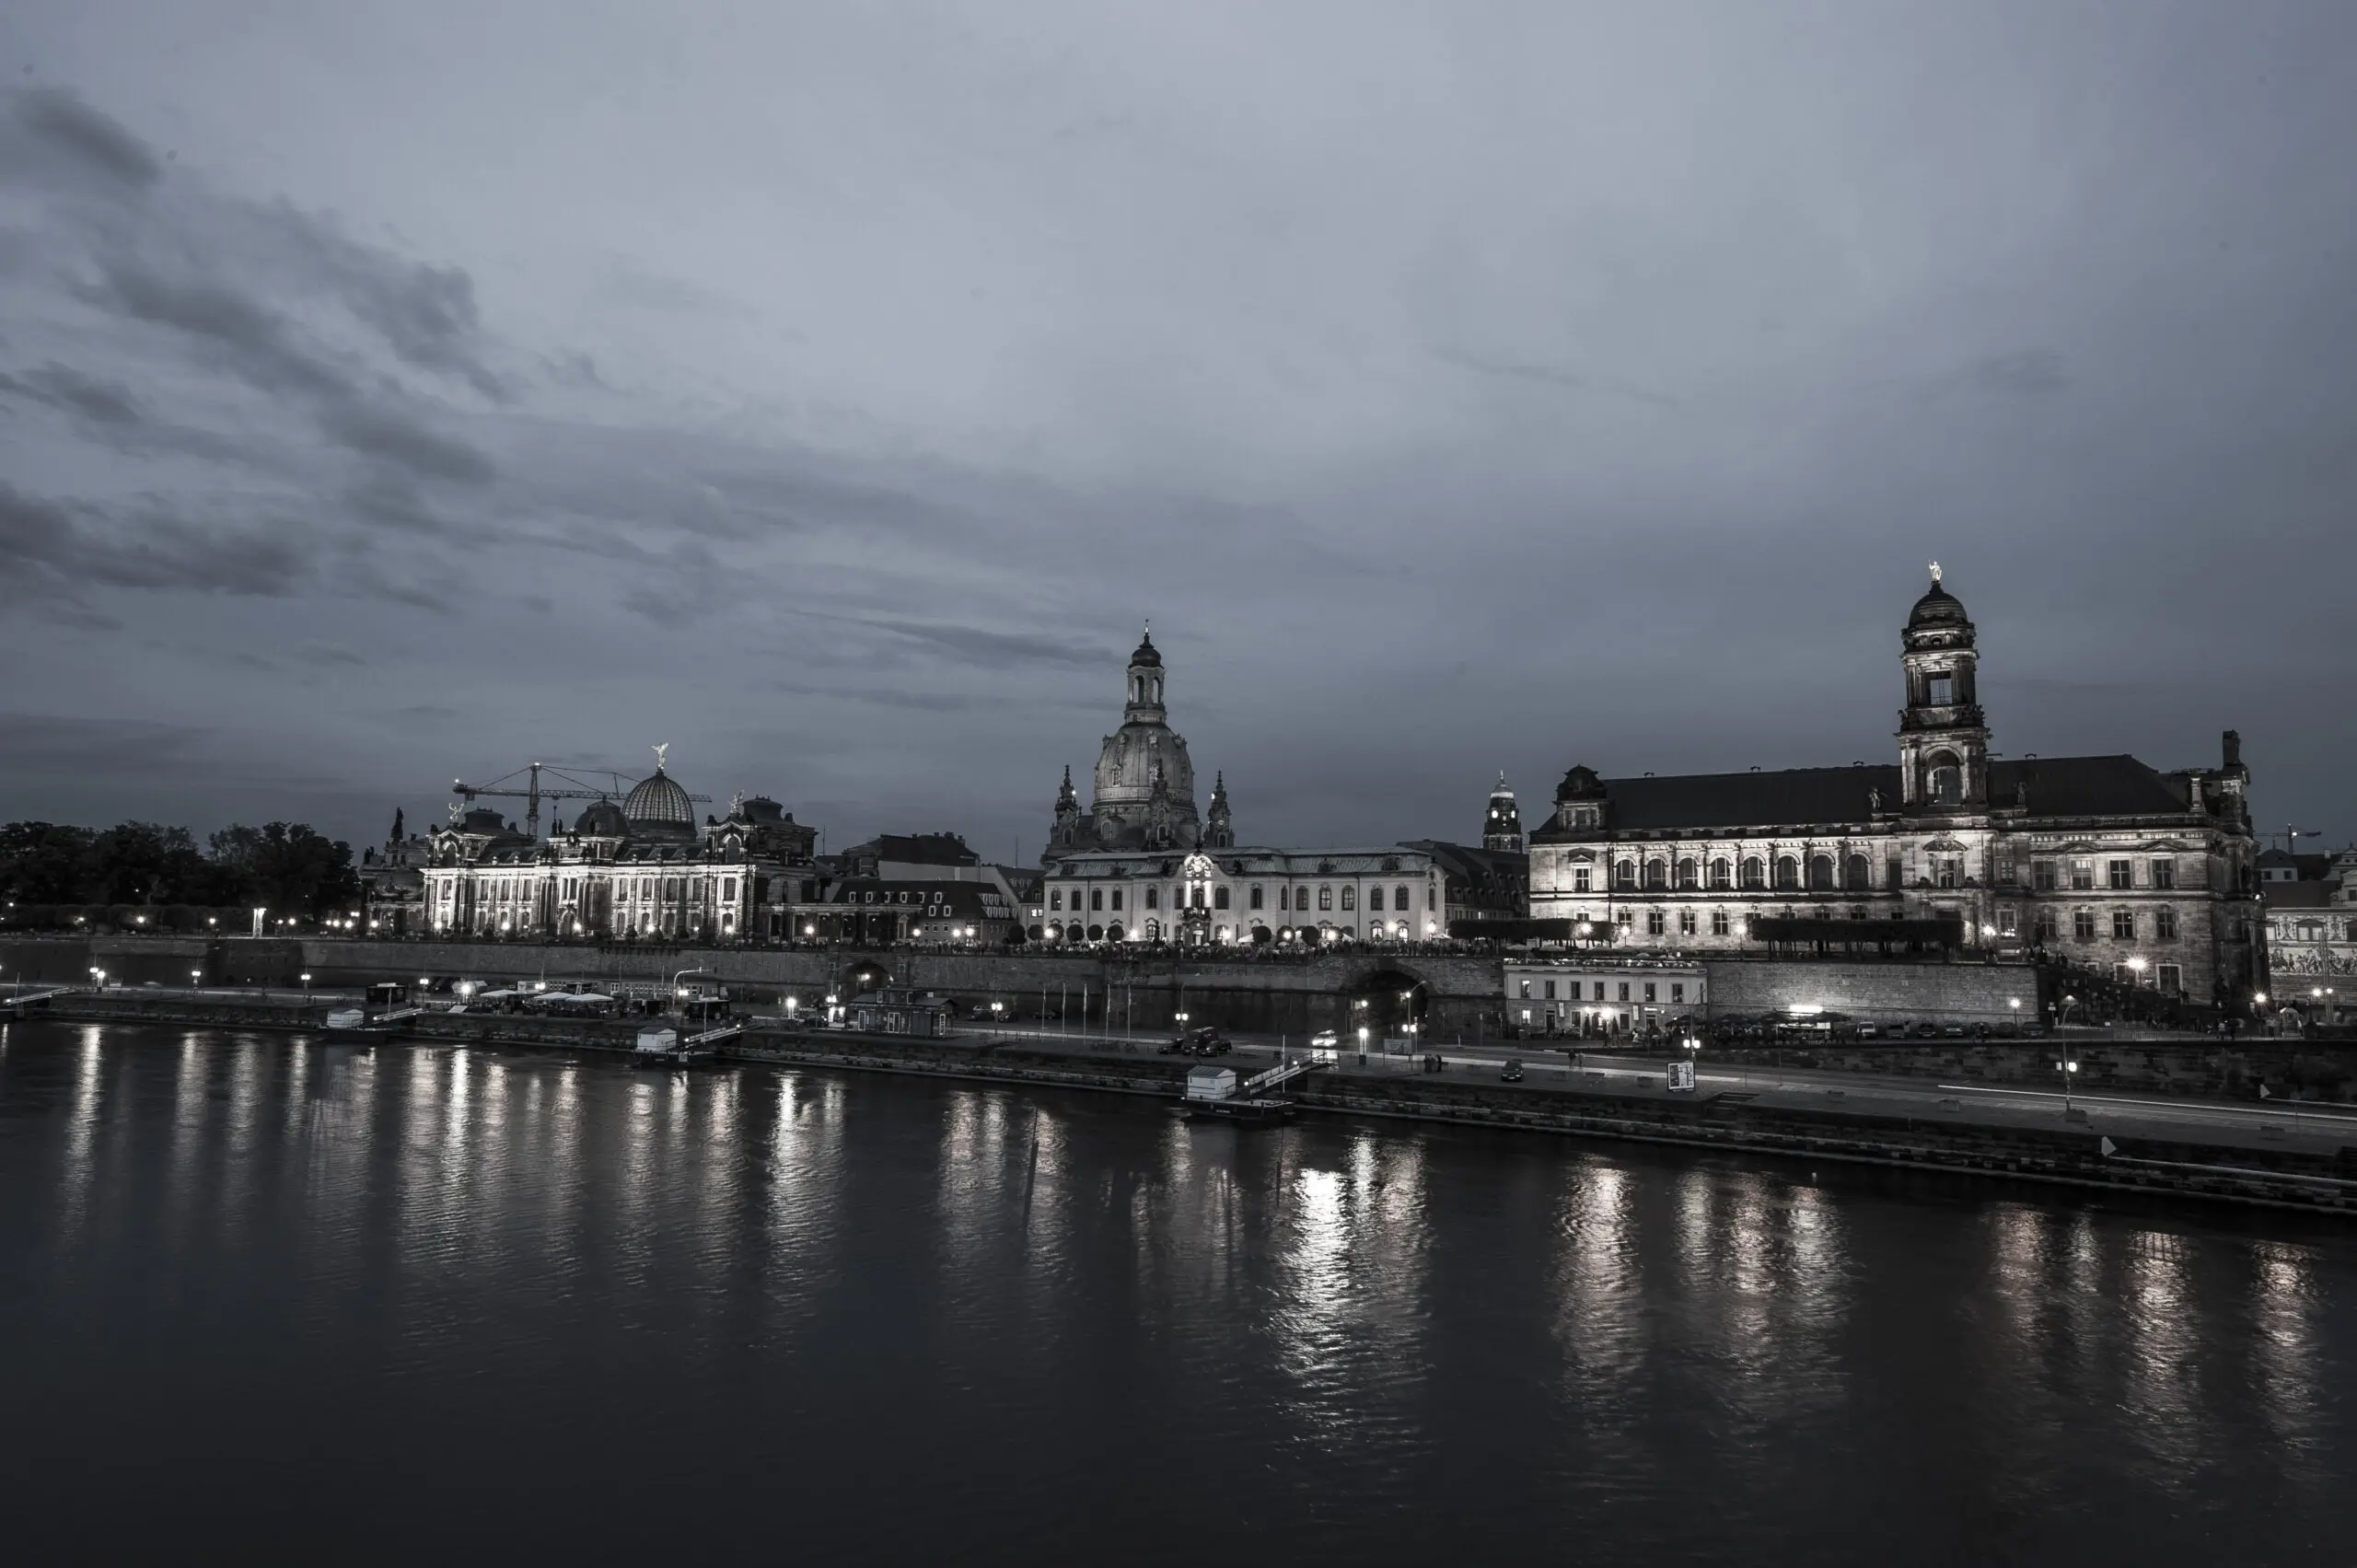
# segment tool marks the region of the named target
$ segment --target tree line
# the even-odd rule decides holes
[[[6,900],[11,924],[41,924],[92,909],[270,909],[281,915],[319,917],[357,908],[362,890],[348,843],[327,839],[306,823],[270,822],[260,827],[232,825],[208,835],[202,849],[189,829],[132,820],[103,830],[34,820],[0,825],[0,899]]]

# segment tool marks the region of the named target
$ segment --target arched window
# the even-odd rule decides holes
[[[1369,889],[1368,900],[1368,908],[1370,912],[1381,912],[1384,908],[1384,889],[1378,885]]]
[[[1963,796],[1960,761],[1953,753],[1942,750],[1926,759],[1923,792],[1928,802],[1934,805],[1956,805],[1961,803]]]
[[[1764,867],[1762,860],[1757,856],[1746,856],[1741,863],[1741,886],[1746,889],[1756,889],[1764,886]]]
[[[1696,890],[1699,886],[1699,864],[1691,858],[1681,858],[1677,862],[1675,870],[1676,885],[1679,890]]]
[[[1774,864],[1774,885],[1779,889],[1792,889],[1798,886],[1799,868],[1796,856],[1789,854],[1782,854],[1776,857]]]
[[[1218,910],[1226,911],[1230,906],[1230,889],[1224,883],[1213,889],[1213,907]]]
[[[1732,884],[1732,868],[1729,861],[1723,856],[1712,860],[1710,866],[1710,885],[1712,889],[1722,890],[1728,889]]]
[[[1853,853],[1847,857],[1845,886],[1853,890],[1864,890],[1871,887],[1871,866],[1866,855]]]
[[[1834,863],[1831,855],[1820,854],[1811,856],[1808,865],[1808,884],[1811,890],[1830,890],[1834,885]]]
[[[1655,890],[1666,889],[1667,884],[1667,868],[1666,861],[1656,858],[1646,860],[1644,866],[1645,888]]]
[[[1636,870],[1634,862],[1625,859],[1615,862],[1613,868],[1613,878],[1615,887],[1620,889],[1633,889],[1636,885]]]
[[[1353,885],[1344,885],[1341,889],[1341,908],[1344,911],[1354,911],[1356,906],[1355,889]]]
[[[1407,885],[1398,885],[1394,889],[1393,910],[1404,912],[1411,908],[1409,890]],[[1402,935],[1406,935],[1403,928]]]

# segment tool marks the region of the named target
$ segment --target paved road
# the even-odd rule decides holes
[[[2357,1145],[2357,1109],[2115,1094],[2071,1095],[2069,1106],[2085,1120],[2067,1119],[2064,1095],[2035,1088],[1945,1083],[1919,1076],[1875,1075],[1741,1061],[1724,1066],[1705,1055],[1698,1064],[1698,1095],[1743,1098],[1762,1107],[1804,1109],[1998,1127],[2062,1129],[2119,1138],[2195,1142],[2235,1148],[2291,1148],[2329,1156],[2345,1144]],[[1575,1089],[1649,1101],[1685,1097],[1668,1091],[1662,1060],[1582,1051],[1575,1069],[1567,1051],[1529,1043],[1490,1046],[1445,1045],[1419,1054],[1440,1054],[1449,1077],[1494,1083],[1505,1060],[1524,1064],[1523,1089],[1542,1092]],[[1051,1028],[1002,1028],[990,1035],[1093,1056],[1122,1049],[1149,1053],[1164,1040],[1091,1040]],[[1418,1058],[1370,1055],[1363,1068],[1355,1049],[1343,1051],[1333,1070],[1351,1075],[1386,1076],[1421,1074]],[[1277,1062],[1280,1048],[1273,1037],[1232,1036],[1237,1051],[1221,1061],[1246,1075]],[[1303,1042],[1288,1040],[1284,1046],[1297,1056]]]

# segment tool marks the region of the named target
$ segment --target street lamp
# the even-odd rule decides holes
[[[304,972],[300,977],[307,999],[308,997],[313,976],[308,972]]]
[[[203,974],[202,969],[192,969],[191,973],[192,986],[192,991],[201,989]]]
[[[2058,1072],[2062,1075],[2065,1092],[2065,1110],[2067,1119],[2072,1111],[2072,1085],[2073,1075],[2079,1071],[2080,1065],[2074,1059],[2057,1062]]]

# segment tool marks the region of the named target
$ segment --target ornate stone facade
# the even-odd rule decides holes
[[[1531,912],[1626,944],[1683,954],[1758,950],[1763,939],[1826,947],[1873,943],[1875,927],[1835,923],[1904,921],[1883,931],[1972,948],[2043,949],[2201,1002],[2246,997],[2266,974],[2247,806],[2248,772],[2229,730],[2220,767],[2160,772],[2129,756],[1993,760],[1977,686],[1976,631],[1935,574],[1932,587],[1914,606],[1904,631],[1898,765],[1607,780],[1582,765],[1565,774],[1552,816],[1532,835]]]
[[[697,827],[691,799],[658,760],[658,770],[630,791],[621,803],[599,799],[585,808],[569,830],[558,822],[544,841],[516,830],[493,808],[453,809],[453,819],[435,832],[423,873],[425,923],[432,933],[525,938],[732,941],[786,935],[784,871],[809,865],[815,834],[766,797],[737,798],[726,818]]]
[[[1047,870],[1041,903],[1032,908],[1027,937],[1050,943],[1124,942],[1309,946],[1347,940],[1395,943],[1432,940],[1441,934],[1445,894],[1442,874],[1430,854],[1399,845],[1392,848],[1289,851],[1258,848],[1203,850],[1179,854],[1097,852],[1061,856]]]
[[[1190,850],[1203,840],[1203,828],[1195,802],[1192,767],[1184,738],[1168,726],[1165,697],[1165,668],[1149,630],[1128,663],[1123,722],[1117,731],[1104,738],[1094,773],[1091,805],[1082,810],[1067,767],[1057,800],[1046,855],[1049,862],[1067,854],[1113,849]],[[1223,781],[1213,801],[1214,829],[1233,842]]]

